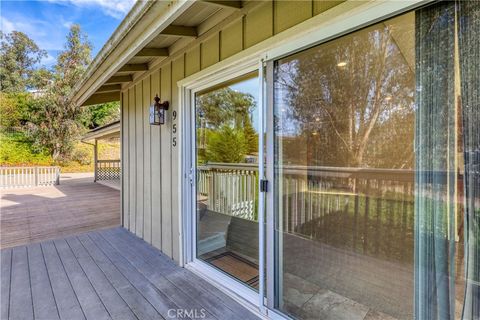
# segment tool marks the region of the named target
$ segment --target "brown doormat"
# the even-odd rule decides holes
[[[259,276],[258,265],[232,252],[228,251],[210,258],[206,260],[206,261],[227,273],[230,275],[254,288],[258,288]]]

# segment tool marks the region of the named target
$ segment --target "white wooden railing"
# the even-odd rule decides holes
[[[206,198],[207,209],[220,213],[243,218],[250,220],[256,220],[258,187],[258,164],[238,163],[233,164],[225,163],[210,163],[206,165],[198,167],[198,193]]]
[[[60,178],[60,168],[55,166],[37,166],[35,167],[0,167],[0,188],[4,189],[9,188],[28,187],[41,186],[58,185]]]

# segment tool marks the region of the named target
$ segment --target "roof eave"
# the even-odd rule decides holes
[[[100,139],[104,139],[114,137],[119,137],[120,135],[120,121],[117,121],[106,125],[92,130],[87,133],[81,140],[85,142],[86,141],[90,141],[95,139],[99,140]]]
[[[72,99],[78,105],[83,105],[96,91],[101,86],[157,35],[195,2],[191,0],[177,0],[173,1],[138,1],[131,10],[92,62],[79,83],[73,90]]]

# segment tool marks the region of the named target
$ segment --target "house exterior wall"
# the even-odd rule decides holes
[[[274,1],[261,4],[206,39],[200,40],[174,59],[168,59],[145,78],[139,80],[121,93],[122,123],[122,147],[123,183],[122,210],[124,227],[154,246],[176,261],[180,261],[180,202],[178,180],[181,165],[180,150],[177,140],[180,133],[174,127],[178,126],[179,117],[172,119],[174,112],[179,113],[178,89],[177,82],[182,79],[217,63],[335,6],[344,1],[316,1]],[[166,124],[161,126],[150,126],[148,120],[149,106],[157,93],[162,101],[170,101],[170,108],[167,114]]]

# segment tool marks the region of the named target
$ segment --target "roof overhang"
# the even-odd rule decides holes
[[[120,93],[122,89],[128,86],[154,66],[158,65],[163,60],[168,58],[172,53],[186,46],[215,25],[209,20],[220,21],[243,7],[242,1],[182,0],[172,1],[138,1],[133,7],[95,58],[74,90],[72,96],[74,102],[78,105],[88,105],[120,100]]]
[[[82,139],[82,141],[100,140],[102,139],[119,138],[120,136],[120,121],[116,121],[116,122],[111,123],[101,127],[96,128],[88,132]]]

